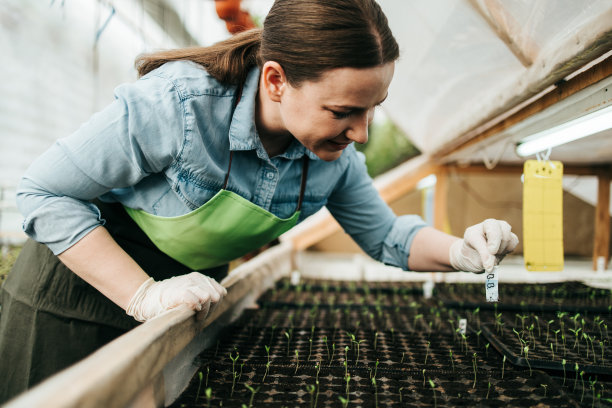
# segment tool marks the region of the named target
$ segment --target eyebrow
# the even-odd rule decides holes
[[[367,108],[359,106],[341,105],[329,105],[329,107],[344,109],[349,110],[363,110],[367,109]],[[388,92],[383,99],[375,104],[375,106],[378,105],[382,104],[387,98],[388,96]]]

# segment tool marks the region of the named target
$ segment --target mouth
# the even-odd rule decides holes
[[[327,141],[332,148],[332,149],[340,151],[341,150],[343,150],[350,145],[351,142],[339,142],[331,140]]]

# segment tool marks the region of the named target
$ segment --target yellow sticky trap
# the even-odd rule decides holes
[[[563,237],[563,217],[562,204],[563,190],[562,186],[563,164],[558,161],[549,161],[527,160],[524,165],[523,210],[523,242],[525,266],[528,271],[562,271],[564,266]]]

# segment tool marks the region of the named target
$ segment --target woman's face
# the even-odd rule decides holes
[[[368,125],[372,120],[375,107],[385,100],[394,70],[394,62],[371,68],[338,68],[327,71],[317,81],[305,81],[298,87],[293,87],[285,82],[278,100],[278,113],[280,125],[301,143],[324,161],[333,161],[340,157],[344,149],[352,142],[363,144],[368,141]]]

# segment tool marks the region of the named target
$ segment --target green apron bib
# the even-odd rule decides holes
[[[308,171],[308,156],[304,155],[300,194],[296,211],[290,218],[282,219],[233,192],[226,190],[232,159],[233,152],[230,152],[229,164],[223,188],[213,198],[197,209],[187,214],[173,217],[162,217],[139,210],[125,207],[130,216],[156,246],[160,250],[172,258],[194,270],[209,268],[224,264],[261,247],[295,226],[299,217]]]

